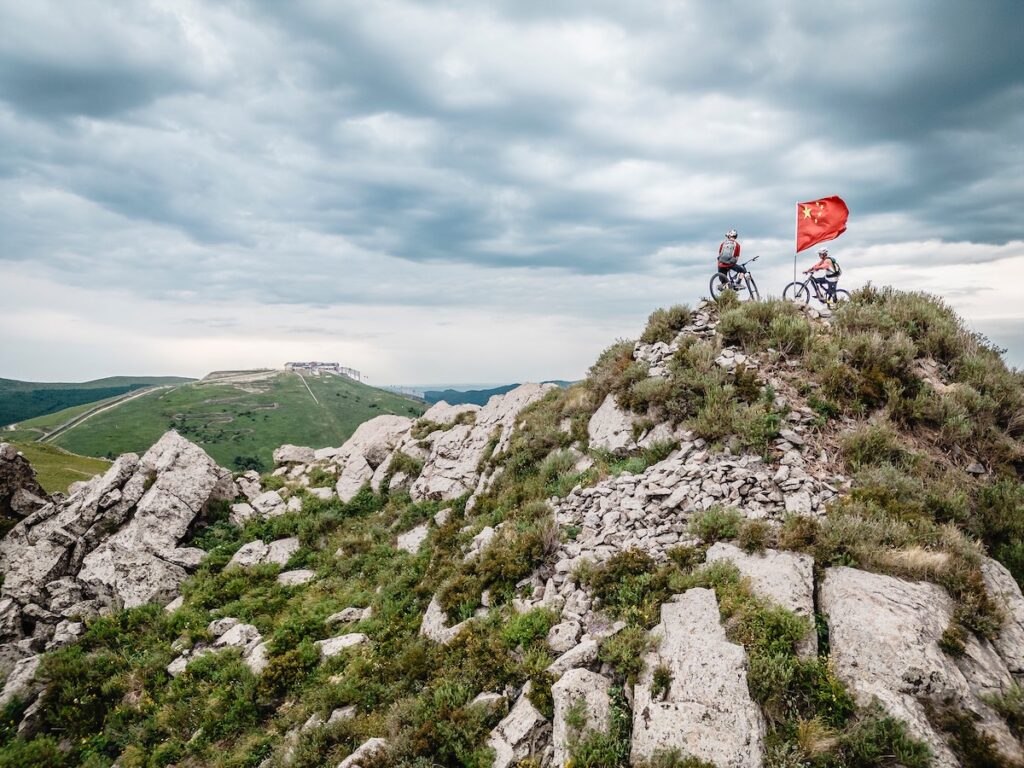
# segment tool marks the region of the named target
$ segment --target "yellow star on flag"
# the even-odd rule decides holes
[[[811,212],[810,207],[805,205],[804,207],[803,205],[803,210],[804,218],[810,218],[811,216]]]

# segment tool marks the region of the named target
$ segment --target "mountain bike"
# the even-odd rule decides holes
[[[756,301],[760,298],[757,286],[752,275],[749,271],[745,274],[730,270],[724,278],[718,271],[712,276],[709,287],[712,298],[717,300],[724,291],[731,290],[741,297],[745,290],[749,295],[749,300]],[[760,256],[756,256],[740,265],[744,267],[757,260]]]
[[[812,296],[823,304],[830,307],[850,300],[850,293],[843,289],[835,289],[836,298],[834,301],[828,298],[821,286],[810,273],[805,272],[806,278],[802,281],[796,281],[789,283],[783,290],[783,299],[807,304]]]

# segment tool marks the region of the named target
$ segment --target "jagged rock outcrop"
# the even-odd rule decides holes
[[[199,564],[204,552],[180,545],[212,499],[232,499],[239,493],[228,471],[219,467],[203,450],[173,432],[168,432],[141,458],[131,453],[119,457],[105,474],[86,483],[67,499],[54,501],[24,519],[0,542],[0,565],[4,578],[0,601],[0,673],[23,656],[67,641],[71,620],[119,607],[131,607],[152,601],[167,601],[176,595],[179,583]]]
[[[371,759],[376,760],[381,754],[386,753],[388,746],[387,740],[380,738],[371,738],[365,742],[354,752],[340,763],[336,768],[363,768],[364,762]]]
[[[447,615],[435,595],[429,603],[422,620],[419,634],[438,643],[446,645],[452,642],[466,625],[466,620],[453,626],[449,626]]]
[[[575,537],[563,541],[554,555],[553,566],[540,569],[531,580],[533,596],[522,607],[545,607],[560,611],[563,620],[589,622],[593,608],[590,596],[571,576],[583,562],[600,563],[617,554],[638,548],[660,561],[672,547],[700,543],[689,527],[694,515],[716,505],[737,509],[746,518],[780,521],[792,511],[794,497],[800,499],[800,513],[818,516],[847,480],[816,461],[815,446],[803,437],[804,428],[798,423],[802,416],[797,415],[775,445],[781,456],[778,466],[768,466],[760,456],[711,452],[704,441],[682,432],[680,447],[665,460],[651,466],[640,474],[622,474],[586,488],[576,487],[566,498],[551,500],[556,522],[562,530],[574,529]],[[806,561],[798,559],[800,574],[806,574]]]
[[[494,395],[485,406],[476,411],[476,420],[471,424],[457,424],[435,436],[422,472],[410,489],[414,500],[439,499],[453,499],[468,492],[474,492],[486,478],[480,478],[480,464],[488,455],[492,438],[496,441],[489,455],[499,455],[506,450],[519,414],[526,407],[542,397],[557,385],[524,384],[503,395]]]
[[[960,764],[928,716],[928,706],[949,706],[971,715],[977,728],[993,739],[998,749],[1013,761],[1024,758],[1021,747],[1003,722],[981,697],[1009,689],[1012,679],[1007,666],[990,644],[969,635],[964,654],[956,660],[942,652],[938,644],[953,615],[953,602],[941,587],[929,583],[908,581],[845,567],[829,568],[820,590],[820,604],[828,619],[832,661],[836,672],[863,706],[877,700],[893,716],[906,722],[911,732],[932,748],[937,766],[956,768]]]
[[[734,563],[743,578],[749,579],[751,589],[755,595],[778,604],[806,620],[807,624],[807,634],[798,649],[798,654],[805,658],[813,658],[817,653],[817,637],[814,626],[814,559],[807,555],[768,549],[762,552],[749,554],[731,544],[720,542],[712,546],[706,554],[706,562],[711,563],[724,560]]]
[[[315,451],[311,448],[286,444],[281,446],[273,451],[273,460],[276,466],[290,464],[306,464],[315,460]]]
[[[603,450],[615,454],[623,454],[638,448],[633,431],[635,417],[619,407],[613,394],[608,394],[598,409],[591,417],[588,423],[588,432],[589,442],[592,449]]]
[[[0,516],[19,518],[25,517],[40,509],[50,502],[50,497],[38,483],[35,472],[30,463],[12,444],[0,443]]]
[[[386,480],[390,489],[407,488],[415,500],[436,499],[453,499],[468,492],[481,492],[492,478],[481,475],[483,459],[506,450],[519,413],[557,385],[524,384],[505,394],[492,397],[486,406],[435,404],[419,420],[393,415],[382,415],[363,423],[341,447],[314,450],[292,446],[283,446],[275,452],[275,462],[282,465],[273,473],[292,485],[304,486],[309,493],[325,500],[332,498],[335,492],[342,502],[349,502],[367,485],[375,492],[381,491]],[[285,500],[278,491],[260,489],[258,477],[245,476],[239,483],[248,501],[231,506],[231,521],[239,525],[258,517],[272,517],[294,509],[295,495]],[[337,476],[334,488],[310,488],[310,473],[314,468]],[[394,462],[399,453],[423,466],[417,475],[411,470],[407,462],[401,466]],[[423,427],[435,426],[430,434],[422,435]]]
[[[585,739],[587,735],[594,732],[601,733],[607,732],[611,723],[611,702],[609,694],[611,682],[608,678],[585,669],[572,669],[564,674],[552,687],[552,694],[554,714],[552,736],[554,752],[554,767],[563,768],[569,760],[571,745],[576,741]]]
[[[487,744],[495,753],[493,768],[508,768],[518,762],[537,755],[542,752],[550,729],[546,719],[536,708],[529,699],[532,683],[528,682],[509,714],[497,725],[488,737]]]
[[[1016,676],[1024,676],[1024,597],[1019,586],[1009,571],[997,561],[985,557],[981,567],[987,593],[1003,611],[1004,620],[999,636],[992,642],[1011,673]]]
[[[650,759],[658,750],[674,748],[723,768],[759,768],[762,764],[765,723],[759,707],[751,700],[746,681],[746,654],[743,648],[728,641],[720,622],[718,604],[714,592],[706,589],[692,589],[661,606],[661,623],[651,632],[657,639],[657,647],[645,656],[644,670],[635,688],[632,746],[632,759]],[[660,669],[671,675],[667,690],[655,691],[654,672]]]
[[[411,554],[417,553],[429,534],[429,529],[428,524],[424,523],[398,536],[396,547]]]
[[[300,547],[300,542],[296,537],[283,538],[267,544],[260,540],[247,543],[237,550],[227,565],[227,568],[235,567],[248,568],[263,564],[274,564],[284,567],[292,556]]]

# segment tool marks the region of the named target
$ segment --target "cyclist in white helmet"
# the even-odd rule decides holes
[[[741,246],[738,240],[738,232],[734,229],[730,229],[726,234],[725,239],[720,245],[717,259],[717,263],[720,282],[724,283],[731,269],[747,278],[747,269],[738,263],[741,250]]]
[[[816,252],[820,260],[803,273],[811,275],[813,280],[825,289],[827,299],[831,302],[837,301],[836,290],[839,278],[842,273],[841,267],[836,259],[830,255],[829,250],[823,247]],[[813,274],[819,271],[824,271],[824,277],[818,277]]]

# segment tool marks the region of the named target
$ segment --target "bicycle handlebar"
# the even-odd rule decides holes
[[[741,266],[746,266],[746,265],[755,261],[759,259],[759,254],[751,259],[745,262],[743,262]]]

